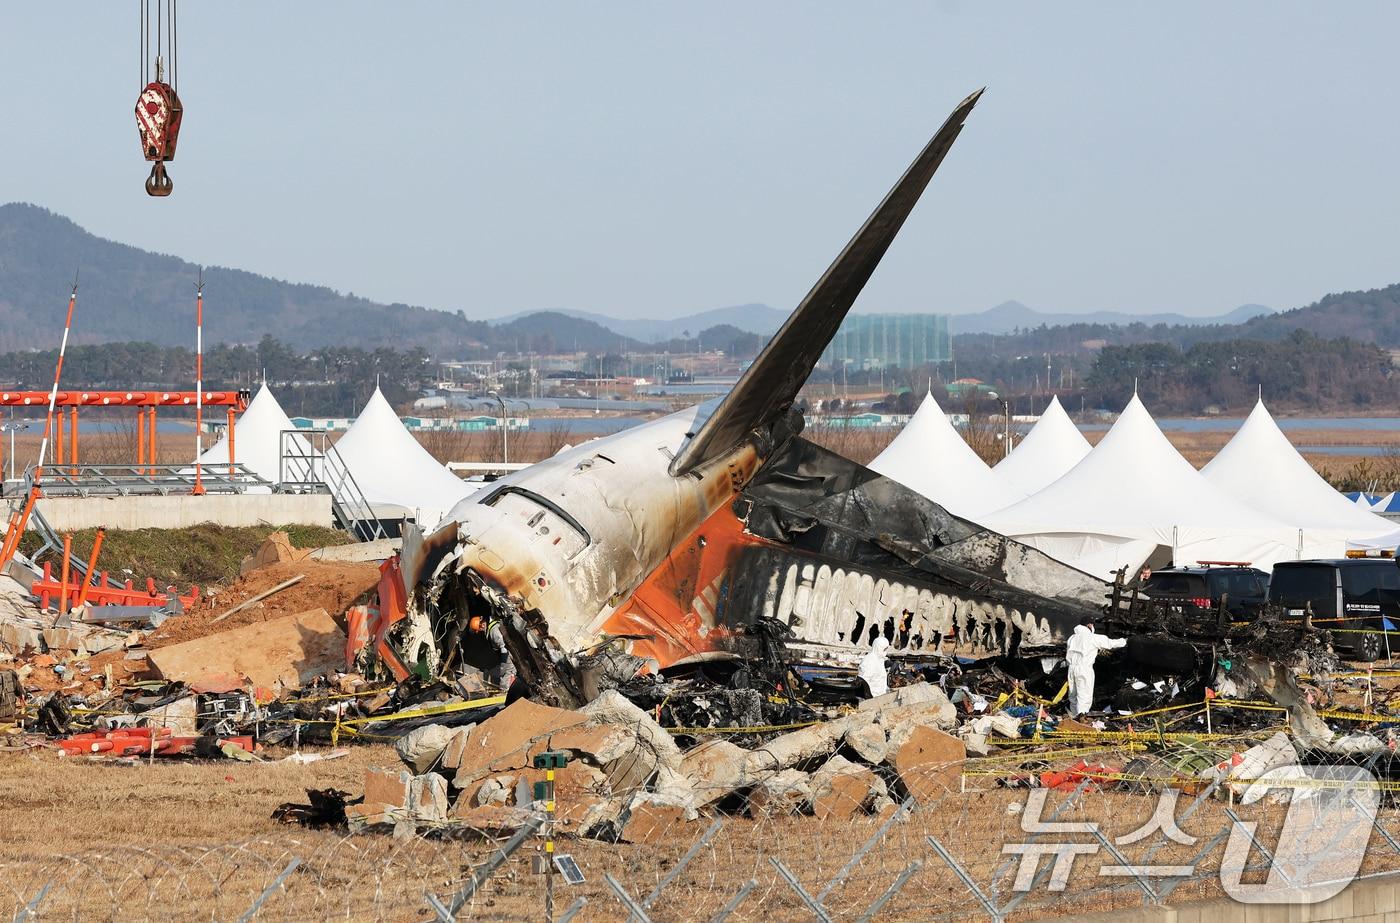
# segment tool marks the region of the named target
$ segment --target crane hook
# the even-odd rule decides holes
[[[173,190],[173,183],[165,169],[164,161],[156,161],[145,184],[147,195],[159,197],[169,196]]]

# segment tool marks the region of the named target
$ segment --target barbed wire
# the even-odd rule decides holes
[[[562,838],[556,848],[574,859],[586,880],[571,885],[556,877],[558,918],[581,920],[918,920],[1047,917],[1223,896],[1219,877],[1226,836],[1241,823],[1250,823],[1261,846],[1275,842],[1289,806],[1264,799],[1248,805],[1220,798],[1224,786],[1186,780],[1168,758],[1136,755],[1132,778],[1142,780],[1141,791],[1129,791],[1091,766],[1053,790],[1029,786],[1034,774],[1007,767],[999,779],[963,775],[961,764],[929,765],[918,798],[899,802],[858,785],[823,803],[824,817],[812,816],[813,793],[779,773],[757,780],[740,796],[723,787],[694,793],[700,812],[651,801],[644,825],[624,815],[598,838]],[[292,828],[255,839],[199,847],[161,844],[106,846],[77,853],[0,861],[0,902],[15,920],[362,920],[441,920],[428,895],[446,904],[506,842],[450,823],[426,835],[337,833]],[[487,921],[538,918],[542,913],[543,878],[533,870],[544,841],[531,836],[457,910],[457,918]],[[1378,813],[1362,873],[1400,870],[1400,812],[1388,807]],[[1062,884],[1048,852],[1033,867],[1031,887],[1018,886],[1026,844],[1072,843],[1078,851]],[[1163,778],[1171,779],[1179,841],[1161,830],[1132,840],[1157,809]],[[1143,880],[1103,869],[1119,865],[1188,867],[1189,874]],[[1100,832],[1036,833],[1040,823],[1092,825]],[[1256,848],[1249,866],[1260,875],[1272,861]]]

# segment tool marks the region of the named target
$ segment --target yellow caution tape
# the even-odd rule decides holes
[[[674,735],[737,734],[757,734],[796,729],[810,726],[821,722],[815,720],[782,725],[727,727],[670,727],[664,729],[669,733]]]
[[[338,723],[345,726],[385,722],[440,715],[503,704],[507,697],[502,694],[468,701],[425,706],[386,715],[380,715],[348,719],[341,719]],[[314,723],[323,723],[329,719],[320,719]]]

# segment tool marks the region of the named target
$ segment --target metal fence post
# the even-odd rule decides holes
[[[582,910],[587,903],[587,898],[581,896],[572,903],[557,920],[557,923],[569,923],[578,912]]]
[[[1189,863],[1194,872],[1195,867],[1205,856],[1210,854],[1228,835],[1232,828],[1231,824],[1226,824],[1219,833],[1206,844]],[[1158,894],[1159,900],[1164,902],[1170,894],[1180,883],[1195,876],[1176,876],[1164,882]]]
[[[643,907],[635,901],[622,885],[609,873],[605,873],[605,880],[615,893],[618,898],[631,913],[633,917],[643,923],[651,923],[650,919]]]
[[[912,796],[905,799],[898,808],[872,835],[828,883],[817,896],[817,901],[823,901],[850,873],[860,862],[873,846],[881,840],[892,825],[908,815],[916,804]]]
[[[1273,854],[1262,845],[1257,838],[1236,813],[1233,808],[1226,808],[1225,812],[1230,818],[1234,825],[1238,826],[1248,837],[1251,843],[1268,861],[1267,869],[1277,869],[1280,875],[1289,886],[1293,885],[1292,879],[1275,861]]]
[[[1149,882],[1140,872],[1138,867],[1131,865],[1123,855],[1095,824],[1093,834],[1100,843],[1114,858],[1119,864],[1118,868],[1124,869],[1136,882],[1143,891],[1146,898],[1154,904],[1159,903],[1158,895]],[[1100,875],[1104,874],[1101,868]]]
[[[779,860],[775,857],[769,857],[769,861],[808,907],[823,923],[832,923],[830,915],[824,906],[807,892],[793,873]]]
[[[677,878],[702,849],[723,827],[723,819],[716,819],[712,824],[696,841],[676,864],[640,903],[644,909],[648,909],[657,900],[664,889]]]
[[[238,918],[238,923],[247,923],[255,917],[263,904],[284,882],[300,865],[302,860],[298,857],[293,859],[276,878],[260,895],[244,914]]]
[[[922,861],[916,859],[905,868],[890,886],[858,919],[857,923],[869,923],[884,907],[922,866]]]
[[[1000,923],[1004,918],[1004,911],[998,908],[996,904],[976,883],[970,875],[936,837],[930,834],[925,838],[943,860],[949,865],[967,887],[979,901],[995,923]]]
[[[1044,822],[1048,824],[1055,822],[1063,812],[1073,806],[1090,784],[1091,780],[1085,777],[1076,787],[1066,800],[1059,805]],[[997,882],[1013,867],[1019,863],[1013,858],[1009,858],[1000,864],[992,874],[991,891],[996,894],[998,890]],[[1035,842],[1040,834],[1032,833],[1023,841],[1028,844]]]
[[[436,915],[439,923],[455,923],[455,914],[450,911],[433,893],[429,892],[425,894],[425,900]]]
[[[527,839],[539,830],[544,820],[543,815],[534,814],[525,823],[503,846],[474,873],[472,879],[452,897],[445,908],[449,914],[448,919],[453,919],[461,908],[500,865],[504,863]],[[427,892],[424,897],[431,903],[440,903],[434,894]]]
[[[725,904],[717,914],[710,919],[709,923],[723,923],[728,917],[742,902],[757,884],[756,878],[750,878],[740,888],[733,898]]]
[[[37,918],[37,908],[47,895],[53,883],[52,879],[46,882],[30,901],[17,913],[14,919],[14,923],[24,923]]]

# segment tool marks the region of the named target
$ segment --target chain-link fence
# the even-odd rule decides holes
[[[571,857],[584,881],[543,874],[544,830],[493,839],[462,829],[441,829],[428,836],[344,835],[291,828],[268,838],[206,848],[124,847],[0,864],[0,892],[15,920],[321,920],[514,920],[544,918],[551,889],[554,920],[853,920],[1030,919],[1221,896],[1221,868],[1235,862],[1235,879],[1266,881],[1290,806],[1268,800],[1235,804],[1218,785],[1149,786],[1087,770],[1071,775],[1056,789],[1014,787],[1014,772],[992,784],[947,765],[928,768],[930,779],[952,780],[941,794],[924,785],[919,802],[883,803],[874,814],[862,782],[819,801],[822,816],[811,815],[812,793],[770,785],[747,789],[743,797],[728,791],[696,792],[701,811],[652,803],[643,818],[625,818],[611,839],[558,838],[554,855]],[[1383,807],[1370,834],[1363,874],[1400,868],[1400,812]],[[1326,879],[1339,825],[1315,823],[1313,881]],[[1284,882],[1299,878],[1296,862]]]

